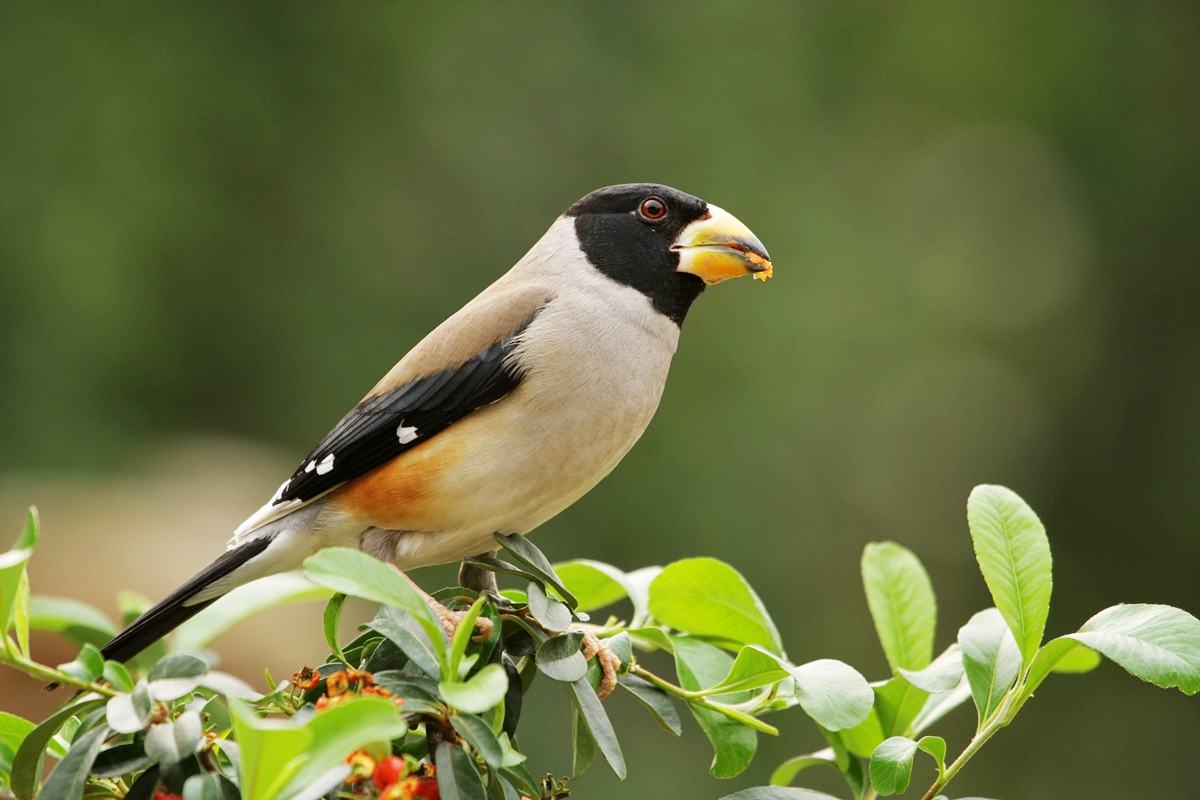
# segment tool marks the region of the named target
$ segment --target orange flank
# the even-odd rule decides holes
[[[347,484],[337,492],[333,501],[348,513],[374,526],[391,530],[422,529],[428,525],[430,512],[434,511],[437,489],[443,475],[457,463],[462,447],[460,437],[443,434],[402,454]]]

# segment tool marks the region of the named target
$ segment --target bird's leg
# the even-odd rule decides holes
[[[466,615],[466,611],[455,611],[448,608],[425,591],[404,572],[399,571],[421,596],[433,612],[450,638],[452,638]],[[494,627],[492,620],[481,615],[475,621],[472,640],[479,642],[487,640],[491,635]]]
[[[603,700],[615,689],[620,662],[616,654],[608,648],[591,632],[585,632],[582,645],[582,652],[586,659],[597,658],[601,671],[601,678],[597,693],[598,698]]]
[[[471,589],[480,593],[488,592],[492,594],[498,594],[498,586],[494,572],[473,566],[464,561],[460,566],[458,577],[459,585],[465,588]],[[493,557],[497,554],[498,550],[493,549],[479,555],[487,557]]]

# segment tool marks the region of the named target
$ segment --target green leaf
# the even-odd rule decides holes
[[[410,614],[383,605],[369,626],[391,641],[418,667],[427,675],[435,680],[440,680],[441,676],[438,653],[425,630]]]
[[[725,796],[720,800],[837,800],[839,799],[824,793],[806,789],[790,787],[769,786],[750,788]]]
[[[39,536],[39,522],[36,507],[29,507],[24,528],[13,547],[8,551],[0,554],[0,639],[6,635],[12,624],[22,586],[29,586],[25,581],[26,565],[36,546]]]
[[[675,736],[680,736],[682,732],[682,723],[669,695],[648,682],[633,675],[624,675],[619,678],[618,685],[627,691],[643,704],[662,728]]]
[[[1048,642],[1040,648],[1031,665],[1020,696],[1026,698],[1031,696],[1045,679],[1053,672],[1057,671],[1059,663],[1065,661],[1068,666],[1081,663],[1091,658],[1100,659],[1099,654],[1075,640],[1064,637],[1059,637]],[[1091,657],[1074,655],[1077,650],[1092,653]]]
[[[90,773],[92,777],[122,777],[154,765],[154,761],[145,754],[143,744],[137,741],[117,745],[101,750],[91,768]]]
[[[893,671],[900,669],[921,670],[932,660],[936,618],[936,601],[930,580],[919,559],[909,550],[893,542],[870,543],[864,550],[861,563],[862,578],[871,615],[887,660]]]
[[[42,798],[71,798],[82,797],[89,772],[109,732],[105,726],[100,726],[87,732],[75,741],[64,759],[59,762],[45,782],[41,794]]]
[[[13,759],[10,787],[14,794],[21,800],[32,800],[39,779],[42,773],[42,760],[48,744],[69,719],[77,714],[84,715],[104,704],[105,700],[93,697],[85,697],[61,708],[31,731],[24,736]]]
[[[583,638],[583,633],[571,633],[547,639],[538,646],[535,659],[538,669],[552,679],[563,682],[572,683],[585,675],[588,667],[587,662],[580,649]]]
[[[710,774],[717,778],[732,778],[744,771],[754,756],[757,746],[756,731],[713,710],[689,703],[688,708],[712,745],[715,755],[710,766]],[[671,643],[675,654],[676,670],[681,688],[694,691],[716,684],[731,670],[733,660],[728,654],[703,641],[688,637],[672,637]],[[750,696],[745,693],[728,697],[730,702],[739,702]]]
[[[1048,615],[1052,588],[1052,562],[1049,544],[1043,525],[1030,507],[1015,492],[1001,486],[983,485],[973,489],[968,501],[968,522],[977,560],[995,604],[1012,632],[1024,664],[1030,663],[1041,643]]]
[[[776,683],[792,674],[774,655],[754,645],[747,645],[739,651],[728,674],[715,686],[704,690],[709,694],[725,694],[759,688]]]
[[[918,749],[930,755],[934,760],[938,773],[939,779],[944,778],[945,770],[945,762],[947,751],[947,746],[945,741],[942,737],[936,736],[925,736],[917,741]]]
[[[901,668],[897,671],[911,684],[931,694],[936,694],[949,691],[960,684],[964,676],[964,668],[960,648],[954,643],[922,670],[913,671]]]
[[[209,670],[207,661],[194,653],[180,652],[168,655],[156,663],[150,670],[148,677],[150,694],[157,700],[174,700],[192,691],[202,683]]]
[[[649,593],[649,611],[661,622],[692,635],[739,647],[748,644],[757,644],[776,654],[783,654],[782,644],[778,632],[760,600],[743,576],[728,564],[712,558],[693,558],[675,562],[665,567],[651,583]]]
[[[626,767],[623,755],[613,727],[595,691],[586,678],[581,678],[571,684],[577,708],[587,726],[596,745],[617,777],[623,780],[626,776]]]
[[[123,664],[109,660],[105,660],[103,670],[103,678],[119,691],[126,692],[132,691],[134,687],[134,683],[128,671]]]
[[[198,751],[203,741],[203,726],[198,713],[194,711],[186,711],[176,719],[153,725],[146,734],[144,742],[146,754],[161,765],[175,764]]]
[[[153,711],[153,702],[148,685],[140,680],[131,693],[117,695],[108,700],[106,708],[106,719],[108,726],[118,733],[128,734],[140,731],[148,725]]]
[[[862,722],[869,714],[876,698],[870,686],[860,673],[844,663],[833,659],[820,659],[792,669],[797,700],[805,712],[824,728],[834,731],[852,728]]]
[[[185,781],[183,788],[183,800],[223,800],[223,792],[220,777],[212,773],[204,773],[191,776]]]
[[[1101,611],[1086,622],[1079,631],[1066,636],[1099,652],[1136,677],[1161,688],[1177,688],[1187,696],[1200,692],[1200,620],[1185,611],[1170,606],[1147,604],[1121,604]]]
[[[541,587],[537,583],[531,582],[526,588],[528,607],[530,612],[536,621],[546,630],[558,632],[567,630],[572,620],[570,609],[563,603],[547,596]]]
[[[325,549],[305,560],[305,575],[312,581],[335,591],[380,603],[402,610],[413,616],[425,631],[433,645],[444,674],[449,674],[445,668],[447,644],[444,631],[428,605],[407,578],[395,568],[358,550],[344,547],[334,547]]]
[[[466,713],[481,714],[503,702],[508,686],[508,678],[502,666],[498,664],[488,664],[465,682],[453,681],[442,681],[437,686],[443,699],[450,705]]]
[[[435,755],[438,789],[442,800],[486,800],[486,789],[473,760],[463,749],[443,740],[437,746]]]
[[[11,770],[13,757],[25,737],[37,727],[34,723],[16,715],[0,711],[0,787],[6,786]]]
[[[578,606],[578,600],[565,586],[552,565],[542,552],[530,541],[524,535],[518,534],[503,535],[495,534],[494,538],[521,566],[530,571],[547,585],[555,589],[573,610]]]
[[[1012,685],[1021,669],[1021,654],[1010,630],[998,610],[991,608],[977,613],[959,630],[958,639],[965,671],[977,710],[980,725],[989,718]]]
[[[572,759],[571,776],[576,779],[584,775],[594,759],[596,744],[585,719],[577,704],[573,703],[571,707],[571,725]]]
[[[460,677],[460,667],[475,630],[475,624],[486,603],[486,597],[480,595],[459,622],[451,641],[449,656],[449,676],[454,677]]]
[[[624,572],[609,564],[585,559],[579,559],[553,565],[564,585],[578,600],[577,610],[586,612],[602,608],[624,599],[632,593]]]
[[[910,781],[913,761],[917,748],[917,743],[911,739],[901,736],[894,736],[881,743],[871,756],[869,771],[873,787],[882,797],[906,792]]]
[[[347,666],[352,666],[342,650],[339,640],[338,626],[341,610],[348,595],[336,593],[329,598],[323,613],[323,631],[326,642],[335,658]]]
[[[315,584],[298,573],[283,573],[259,579],[234,589],[181,625],[174,634],[173,645],[176,650],[201,650],[220,635],[242,621],[270,609],[304,601],[328,598],[332,593],[329,589]]]
[[[1102,660],[1101,654],[1094,650],[1076,642],[1076,645],[1066,650],[1053,666],[1053,672],[1063,674],[1085,674],[1092,671],[1099,666]]]
[[[73,661],[58,665],[58,669],[84,681],[97,681],[102,677],[104,668],[104,660],[99,650],[93,644],[84,644],[76,657]]]
[[[104,614],[89,604],[66,598],[39,595],[31,597],[29,609],[29,624],[31,629],[58,633],[79,644],[89,643],[100,647],[117,634],[116,628]]]
[[[473,715],[452,715],[450,721],[453,727],[493,771],[501,768],[504,756],[503,748],[489,725],[482,719]]]
[[[769,782],[772,786],[788,786],[799,773],[812,766],[826,766],[841,771],[830,747],[829,748],[822,751],[793,757],[783,762],[771,775]]]
[[[258,718],[248,705],[232,698],[228,701],[240,754],[240,784],[243,800],[273,800],[278,797],[288,797],[302,788],[310,786],[343,764],[345,757],[357,749],[376,742],[389,742],[404,735],[408,726],[391,700],[373,697],[358,697],[305,719],[267,720]]]

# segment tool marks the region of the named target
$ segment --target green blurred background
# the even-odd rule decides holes
[[[1082,2],[980,3],[730,3],[244,4],[5,4],[0,21],[0,514],[14,532],[27,502],[41,505],[46,542],[33,567],[34,591],[80,596],[111,611],[118,586],[158,596],[204,562],[353,401],[420,336],[509,267],[571,201],[600,184],[665,181],[731,209],[769,245],[778,274],[767,286],[742,281],[707,293],[692,311],[658,419],[611,479],[537,533],[552,558],[594,557],[628,568],[704,553],[734,562],[764,595],[794,658],[841,657],[875,678],[885,671],[859,587],[857,559],[866,541],[895,538],[924,558],[940,596],[940,644],[988,600],[965,534],[964,503],[972,484],[1001,481],[1026,496],[1047,522],[1056,559],[1052,634],[1117,601],[1158,601],[1199,611],[1200,243],[1200,6]],[[1193,798],[1200,794],[1200,713],[1195,700],[1149,688],[1108,665],[1086,679],[1057,678],[956,782],[953,793],[1008,798]],[[620,698],[611,703],[631,768],[623,786],[597,766],[577,786],[577,797],[708,798],[762,781],[782,758],[821,745],[797,711],[742,778],[721,785],[707,776],[708,745],[693,726],[675,741]],[[248,623],[218,646],[231,668],[253,679],[263,663],[282,673],[322,652],[315,608]],[[568,770],[566,696],[543,690],[522,727],[537,766]],[[53,700],[4,674],[0,706],[36,715]],[[967,741],[973,713],[963,708],[947,727],[952,751]],[[68,646],[41,638],[43,660],[66,660]]]

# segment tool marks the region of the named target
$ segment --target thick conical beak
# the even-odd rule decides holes
[[[751,231],[733,215],[710,203],[706,216],[690,224],[682,231],[671,249],[679,253],[679,264],[676,271],[698,275],[708,286],[733,278],[751,275],[757,280],[766,280],[773,276],[773,267],[765,247]]]

